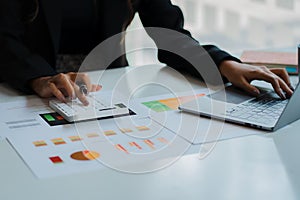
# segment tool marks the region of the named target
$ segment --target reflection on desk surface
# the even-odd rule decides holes
[[[294,128],[294,129],[290,130],[288,126],[287,128],[283,128],[282,130],[279,130],[277,134],[273,136],[273,139],[283,164],[291,182],[291,184],[293,187],[294,191],[297,196],[300,196],[300,189],[299,191],[300,185],[300,156],[299,158],[300,150],[300,139],[299,128],[298,130]],[[295,121],[291,126],[298,127],[300,126],[300,122],[299,119],[296,123]]]

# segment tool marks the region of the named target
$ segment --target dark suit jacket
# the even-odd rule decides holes
[[[28,86],[29,80],[39,77],[52,75],[56,75],[55,66],[56,55],[59,53],[61,28],[61,0],[40,0],[40,11],[37,19],[29,25],[20,20],[22,16],[22,7],[19,0],[0,0],[0,79],[7,82],[13,87],[27,93],[32,92]],[[159,48],[163,42],[172,44],[176,44],[176,47],[183,51],[192,52],[193,56],[201,62],[201,55],[195,54],[195,49],[201,48],[200,44],[192,38],[189,32],[183,28],[183,16],[181,11],[178,7],[171,4],[170,0],[140,0],[134,7],[134,11],[138,13],[145,28],[146,27],[160,27],[178,31],[184,36],[167,36],[162,39],[156,37],[154,33],[148,32]],[[93,40],[91,44],[95,43],[94,46],[88,46],[78,50],[78,52],[88,53],[95,46],[104,40],[122,31],[122,27],[128,16],[129,11],[125,0],[102,0],[98,6],[100,15],[100,25],[98,31],[98,37]],[[200,75],[197,71],[191,64],[181,57],[164,50],[158,50],[158,56],[159,60],[180,71],[188,72],[195,75]],[[203,47],[213,60],[218,67],[223,60],[229,59],[239,61],[227,53],[212,45],[205,45]],[[115,62],[113,66],[124,66],[128,64],[124,56]],[[120,48],[125,48],[121,43]]]

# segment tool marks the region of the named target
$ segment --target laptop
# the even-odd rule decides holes
[[[226,121],[265,130],[274,131],[279,129],[299,119],[300,119],[300,95],[299,80],[291,99],[281,100],[280,98],[272,89],[260,88],[261,94],[257,97],[249,96],[243,91],[231,85],[229,85],[222,89],[209,95],[197,99],[179,106],[179,110],[194,114]],[[300,47],[298,47],[298,56],[300,61],[300,55],[299,51]]]

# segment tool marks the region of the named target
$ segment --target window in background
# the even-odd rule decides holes
[[[276,0],[276,5],[277,3],[278,8],[281,8],[289,10],[293,10],[294,6],[294,4],[295,0]]]
[[[266,3],[268,1],[266,0],[251,0],[254,2]]]
[[[300,0],[211,0],[172,0],[172,2],[180,7],[183,11],[185,18],[185,28],[189,30],[192,34],[201,44],[212,43],[217,45],[235,55],[239,56],[243,50],[250,49],[296,49],[297,44],[300,43]],[[158,62],[156,58],[156,51],[149,51],[145,54],[140,54],[138,57],[131,54],[129,60],[138,65]],[[150,44],[151,42],[146,33],[138,38],[134,37],[128,38],[127,45],[140,45],[139,42]],[[132,29],[142,26],[139,20],[138,16],[136,16],[133,23],[129,28]]]

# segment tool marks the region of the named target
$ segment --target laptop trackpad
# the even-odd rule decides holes
[[[220,91],[207,96],[209,98],[211,98],[218,101],[225,101],[228,103],[235,104],[239,104],[253,98],[254,97],[248,94],[244,91],[238,88],[231,85],[225,88],[226,93],[226,97],[224,94],[224,91]]]

